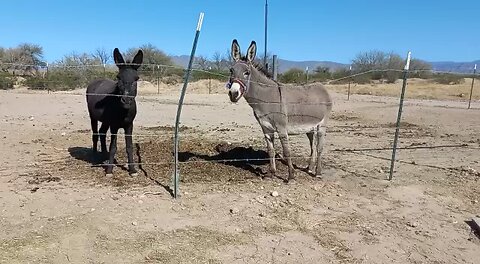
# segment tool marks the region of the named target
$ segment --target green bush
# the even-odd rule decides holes
[[[48,90],[57,91],[72,90],[80,88],[86,88],[90,82],[96,79],[103,78],[111,79],[115,80],[117,72],[109,71],[104,72],[97,70],[65,69],[58,68],[49,71],[45,76],[31,76],[26,78],[24,85],[33,90]]]
[[[41,76],[28,76],[30,77],[26,77],[25,81],[22,83],[29,88],[27,89],[38,90],[46,90],[48,89],[47,80],[46,78],[42,78]]]
[[[335,70],[331,75],[332,80],[337,80],[339,81],[332,82],[335,84],[344,84],[350,82],[348,81],[352,81],[352,78],[346,78],[352,74],[348,69],[344,68],[340,68],[340,69]],[[339,79],[343,79],[342,80],[338,80]]]
[[[358,84],[367,84],[371,82],[372,80],[372,73],[368,73],[359,75],[353,77],[353,82],[357,83]]]
[[[301,84],[306,82],[306,75],[304,71],[300,69],[294,68],[283,73],[278,75],[278,80],[283,83],[290,83]]]
[[[331,73],[329,68],[327,67],[323,67],[319,66],[312,72],[314,73],[309,73],[308,80],[310,82],[323,82],[331,79],[332,77],[332,73]]]
[[[461,75],[445,73],[441,73],[443,74],[435,74],[433,78],[434,81],[440,84],[445,84],[450,85],[461,84],[465,82],[465,76]]]
[[[196,70],[194,69],[191,74],[191,81],[195,81],[205,79],[212,79],[222,81],[228,81],[230,75],[227,71],[215,70],[204,71]]]
[[[6,73],[0,73],[0,90],[2,90],[13,89],[14,83],[15,82],[11,79],[13,78],[10,74]]]

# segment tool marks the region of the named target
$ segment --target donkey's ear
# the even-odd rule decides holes
[[[123,57],[120,52],[118,48],[115,48],[113,54],[114,59],[115,63],[117,66],[118,67],[124,66],[125,62]]]
[[[141,50],[139,50],[135,56],[132,62],[133,66],[132,67],[136,70],[140,67],[143,61],[143,51]]]
[[[232,57],[234,61],[238,61],[242,58],[241,57],[240,47],[236,39],[234,39],[232,43],[231,50],[231,57]]]
[[[251,62],[253,62],[255,58],[256,54],[256,42],[254,41],[252,41],[247,51],[247,60]]]

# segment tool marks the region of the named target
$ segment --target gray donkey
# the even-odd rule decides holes
[[[305,133],[309,139],[311,150],[308,171],[320,177],[321,173],[321,153],[324,145],[326,129],[325,127],[327,118],[332,108],[332,100],[324,86],[320,84],[303,85],[299,86],[285,85],[270,79],[258,64],[254,62],[256,54],[256,42],[252,41],[245,57],[242,57],[238,42],[234,38],[231,49],[231,55],[235,62],[231,70],[230,80],[227,84],[230,100],[235,103],[243,96],[253,110],[255,117],[260,125],[265,137],[270,161],[270,173],[274,176],[276,171],[274,141],[274,133],[277,132],[283,148],[283,155],[288,164],[289,172],[287,181],[294,178],[294,170],[291,158],[288,135]]]
[[[117,132],[122,127],[125,131],[126,150],[128,161],[128,168],[130,175],[135,176],[137,172],[133,164],[133,144],[132,140],[133,124],[137,111],[135,98],[137,94],[137,82],[139,78],[137,70],[143,62],[143,52],[139,50],[132,61],[126,63],[118,48],[115,48],[113,54],[114,60],[119,70],[116,81],[105,79],[96,80],[89,84],[87,88],[87,104],[90,117],[93,134],[92,139],[94,152],[97,153],[97,145],[100,134],[101,149],[103,156],[107,159],[106,140],[106,133],[110,128],[111,138],[108,160],[106,171],[107,176],[111,176],[113,169],[115,156],[117,148]],[[102,124],[98,135],[98,122],[99,120]]]

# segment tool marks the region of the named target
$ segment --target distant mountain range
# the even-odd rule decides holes
[[[307,67],[311,70],[315,70],[318,66],[331,68],[329,69],[334,70],[349,67],[349,64],[344,64],[335,62],[327,61],[295,61],[280,59],[278,59],[278,67],[279,73],[285,72],[293,68],[304,69]],[[451,62],[447,61],[443,62],[429,62],[432,66],[433,71],[439,71],[461,73],[472,73],[474,64],[477,64],[477,72],[480,72],[480,60],[469,62]],[[171,56],[173,62],[178,66],[187,67],[189,60],[189,56],[185,55],[180,56]]]
[[[477,64],[477,72],[480,72],[480,60],[475,60],[477,61],[469,62],[428,62],[432,65],[432,69],[438,71],[452,72],[467,73],[472,73],[474,65]]]

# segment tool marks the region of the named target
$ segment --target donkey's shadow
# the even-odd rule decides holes
[[[71,156],[76,159],[90,164],[94,167],[105,167],[106,157],[99,152],[94,152],[91,148],[79,147],[72,147],[68,149]],[[169,186],[150,176],[144,168],[143,169],[142,162],[141,149],[139,143],[135,144],[136,150],[136,156],[138,164],[139,170],[149,179],[157,184],[162,187],[173,196],[173,190]],[[128,171],[128,168],[119,164],[115,158],[113,163],[118,167],[125,171]]]
[[[228,166],[232,166],[238,168],[248,171],[258,176],[264,176],[266,173],[262,171],[260,167],[265,165],[269,163],[269,158],[268,153],[262,150],[256,150],[251,147],[232,147],[222,144],[218,144],[215,149],[219,153],[214,155],[208,155],[190,152],[191,151],[183,152],[179,152],[179,162],[187,162],[194,158],[200,160],[211,162],[221,163]]]
[[[97,166],[105,165],[106,162],[108,158],[108,154],[107,152],[106,156],[102,155],[101,152],[94,152],[91,148],[81,147],[70,147],[68,150],[71,157],[75,158],[76,159],[90,164],[93,166]],[[120,166],[118,163],[116,159],[114,159],[114,164],[118,167],[125,169],[124,166]]]

